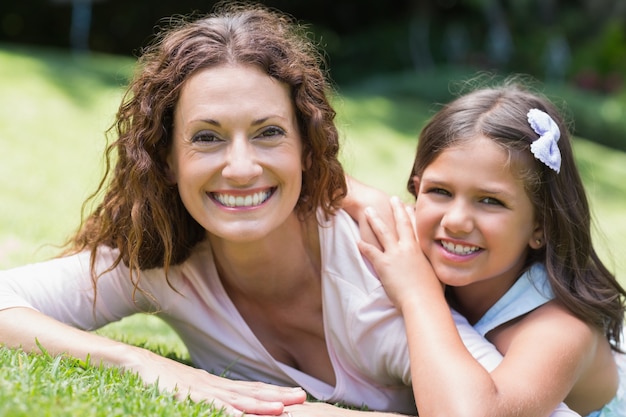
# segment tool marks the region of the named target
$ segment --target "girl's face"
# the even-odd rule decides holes
[[[173,145],[166,161],[172,181],[176,182],[182,201],[192,217],[210,233],[218,237],[233,241],[251,241],[265,236],[282,224],[292,213],[300,195],[302,176],[302,145],[289,88],[254,66],[225,65],[202,70],[192,76],[184,85],[174,113]]]
[[[422,249],[430,261],[438,277],[444,284],[455,287],[482,288],[498,296],[512,285],[524,264],[528,247],[539,248],[536,239],[543,239],[542,231],[535,217],[534,209],[514,166],[510,165],[507,151],[488,138],[480,136],[460,143],[444,150],[424,171],[422,177],[414,179],[417,192],[416,208],[417,232]]]

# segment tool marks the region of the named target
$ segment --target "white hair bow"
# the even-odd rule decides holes
[[[546,113],[538,109],[532,108],[527,114],[528,122],[532,128],[540,137],[531,143],[531,151],[536,158],[558,173],[560,172],[561,160],[561,154],[559,149],[557,143],[560,138],[560,132],[559,128],[552,118]]]

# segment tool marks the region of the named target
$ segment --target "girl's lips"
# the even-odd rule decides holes
[[[449,253],[460,256],[465,256],[470,255],[477,252],[481,250],[481,248],[476,246],[471,245],[467,245],[455,243],[443,240],[440,240],[439,242],[442,248]]]
[[[229,208],[248,207],[253,207],[261,205],[269,199],[276,189],[271,187],[271,189],[260,191],[245,195],[237,194],[221,193],[213,192],[208,195],[215,201],[221,205]]]

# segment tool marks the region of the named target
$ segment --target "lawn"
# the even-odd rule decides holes
[[[105,131],[113,121],[124,86],[132,70],[133,59],[99,55],[77,56],[61,51],[17,47],[0,44],[0,144],[3,151],[0,164],[0,269],[48,258],[58,252],[58,246],[78,224],[82,202],[94,188],[100,176]],[[26,355],[15,351],[0,350],[0,416],[43,415],[85,415],[88,409],[90,415],[207,415],[208,407],[187,404],[182,412],[179,403],[152,390],[141,390],[141,384],[132,378],[67,360]],[[335,104],[343,142],[342,159],[347,171],[360,180],[409,200],[404,188],[412,162],[418,129],[434,110],[431,100],[408,94],[397,94],[398,83],[428,84],[431,78],[427,73],[417,77],[405,74],[385,77],[372,82],[338,88]],[[598,229],[595,237],[602,257],[613,267],[621,281],[626,282],[626,215],[626,154],[577,138],[574,147],[590,195]],[[106,327],[100,331],[108,336],[143,346],[186,360],[186,351],[174,333],[154,317],[137,316]],[[162,404],[155,408],[140,408],[149,403]],[[445,79],[446,74],[433,74],[432,78]],[[461,76],[455,73],[450,78]]]

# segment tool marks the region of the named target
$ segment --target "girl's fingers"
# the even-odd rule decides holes
[[[412,233],[412,238],[416,241],[418,240],[417,236],[416,219],[415,210],[415,206],[411,205],[406,205],[405,208],[410,224],[410,226]]]
[[[393,210],[395,222],[396,232],[400,241],[415,241],[415,218],[414,213],[409,211],[409,207],[402,203],[398,197],[391,197],[391,203]]]
[[[382,251],[377,247],[367,242],[361,240],[357,242],[359,250],[364,257],[371,262],[374,262],[377,257],[381,255]]]
[[[408,218],[404,204],[401,202],[399,198],[395,196],[391,198],[390,203],[392,207],[395,222],[395,226],[396,232],[400,240],[402,240],[407,237],[407,227],[410,226],[410,221]]]
[[[395,238],[395,236],[392,232],[382,220],[374,209],[370,207],[365,209],[366,216],[369,224],[376,237],[381,244],[383,249],[389,245]]]
[[[414,223],[415,225],[415,217],[398,197],[392,197],[390,201],[391,209],[393,216],[394,225],[387,225],[372,207],[365,208],[366,219],[374,235],[382,248],[382,252],[386,252],[401,242],[412,244],[416,241]],[[380,250],[370,245],[360,245],[362,253],[368,257],[375,256]]]

